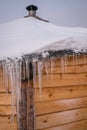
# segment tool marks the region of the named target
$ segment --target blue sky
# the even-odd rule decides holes
[[[38,8],[37,15],[40,16],[42,18],[46,19],[55,24],[65,26],[71,26],[86,27],[87,29],[87,0],[0,0],[0,23],[4,23],[10,21],[20,18],[22,18],[27,15],[26,6],[33,4],[37,5],[39,9]]]

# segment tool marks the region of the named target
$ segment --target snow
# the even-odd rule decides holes
[[[24,18],[20,19],[10,22],[4,24],[0,24],[0,59],[2,59],[8,57],[14,58],[15,57],[20,57],[25,54],[29,54],[33,52],[43,51],[51,49],[52,50],[58,50],[69,49],[73,49],[77,51],[83,49],[87,49],[87,29],[83,28],[71,28],[58,26],[50,23],[44,22],[40,20],[36,19],[32,17],[27,17],[29,18]]]

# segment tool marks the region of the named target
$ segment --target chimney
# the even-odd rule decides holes
[[[27,9],[29,13],[26,17],[25,15],[24,18],[31,17],[33,17],[37,19],[45,22],[50,22],[47,20],[45,20],[41,18],[38,16],[36,16],[36,12],[38,8],[38,7],[34,5],[29,5],[31,6],[27,6],[26,9],[26,11]]]
[[[39,8],[37,6],[31,5],[29,6],[26,7],[26,8],[29,12],[29,16],[34,17],[36,17],[36,10]]]

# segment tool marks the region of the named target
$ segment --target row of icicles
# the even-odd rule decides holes
[[[19,103],[21,100],[21,89],[22,79],[25,80],[27,76],[28,81],[30,78],[30,76],[31,72],[30,74],[31,69],[30,64],[32,64],[33,81],[33,84],[36,91],[36,77],[38,74],[38,81],[40,92],[41,95],[42,87],[42,80],[43,68],[45,68],[45,73],[47,74],[47,78],[48,78],[49,72],[49,67],[51,71],[52,72],[50,72],[52,76],[54,70],[55,60],[56,59],[52,58],[50,59],[45,59],[36,61],[35,59],[32,59],[32,61],[26,60],[24,61],[16,59],[15,60],[9,59],[5,60],[0,62],[0,68],[4,71],[0,71],[0,73],[3,73],[4,80],[6,91],[8,94],[9,87],[9,83],[10,81],[11,91],[11,97],[12,101],[11,99],[12,104],[11,102],[12,108],[12,116],[11,120],[13,121],[14,120],[15,112],[15,105],[17,109],[17,116],[19,120],[20,115],[19,110]],[[67,66],[67,61],[70,59],[66,57],[68,56],[62,56],[60,62],[61,60],[60,64],[61,68],[61,73],[64,73],[65,69]],[[77,65],[78,63],[78,56],[76,55],[77,56],[73,56],[73,65]],[[82,63],[84,62],[85,65],[85,54]]]

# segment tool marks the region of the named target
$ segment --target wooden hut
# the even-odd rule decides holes
[[[3,130],[9,129],[8,130],[51,130],[87,130],[87,52],[87,30],[82,28],[72,28],[58,27],[49,23],[37,20],[33,17],[29,17],[23,19],[6,24],[0,25],[1,30],[0,33],[1,44],[5,43],[6,46],[9,43],[11,47],[12,53],[9,52],[10,48],[6,48],[6,49],[3,53],[1,48],[0,50],[0,56],[2,57],[0,61],[0,129]],[[35,40],[34,42],[33,36],[26,35],[30,33],[32,35],[31,29],[35,31],[33,33]],[[23,50],[24,47],[24,53],[20,59],[19,55]],[[30,27],[27,32],[25,25]],[[13,40],[13,45],[16,43],[15,47],[11,46]],[[33,43],[33,50],[31,47],[30,43]],[[18,54],[18,58],[13,58],[12,56],[17,57]],[[24,40],[25,46],[22,45]],[[20,32],[18,30],[23,27]],[[31,48],[32,50],[33,52],[30,53]],[[25,33],[24,39],[22,38]],[[2,58],[6,56],[8,58]],[[36,42],[36,47],[34,46]],[[40,30],[37,28],[40,27]],[[32,14],[36,14],[35,12]],[[29,43],[29,45],[26,44]],[[43,45],[40,44],[43,43]]]

